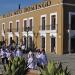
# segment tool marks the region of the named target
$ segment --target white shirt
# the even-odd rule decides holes
[[[16,56],[19,56],[17,57],[22,56],[22,52],[19,50],[16,51]]]
[[[33,69],[34,69],[35,65],[34,67],[33,57],[29,57],[31,58],[28,58],[28,68]]]
[[[25,45],[22,45],[22,49],[25,49]]]
[[[11,52],[7,52],[7,57],[9,61],[11,57]]]
[[[42,65],[46,65],[47,63],[47,59],[46,54],[40,53],[39,52],[36,56],[37,60],[38,63]]]

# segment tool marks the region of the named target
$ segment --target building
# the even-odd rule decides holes
[[[53,52],[59,55],[66,53],[74,53],[75,51],[75,24],[74,26],[75,22],[75,0],[50,0],[37,4],[35,4],[26,8],[20,9],[14,12],[9,13],[1,16],[0,19],[0,38],[1,40],[5,40],[8,46],[11,42],[11,40],[13,40],[18,44],[24,43],[26,46],[26,48],[28,43],[28,47],[33,47],[33,46],[37,48],[45,48],[46,52],[50,53]],[[28,29],[30,30],[27,30]]]

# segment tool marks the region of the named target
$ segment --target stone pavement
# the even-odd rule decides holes
[[[68,66],[69,70],[71,73],[71,75],[75,75],[75,54],[66,54],[59,56],[53,53],[51,54],[49,54],[48,57],[49,60],[54,60],[56,62],[62,62],[63,66],[64,67]]]

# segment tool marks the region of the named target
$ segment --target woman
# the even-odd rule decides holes
[[[27,65],[29,69],[34,69],[35,67],[33,55],[34,54],[30,51],[28,54],[28,63],[27,61],[28,64]]]

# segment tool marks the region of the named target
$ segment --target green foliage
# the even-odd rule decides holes
[[[58,64],[58,67],[55,62],[51,61],[50,61],[47,66],[48,67],[42,68],[44,69],[40,68],[41,75],[71,75],[70,72],[69,72],[67,67],[64,69],[63,70],[62,63]]]
[[[25,75],[26,69],[27,65],[26,67],[26,63],[24,59],[25,58],[19,57],[15,57],[13,60],[9,61],[9,63],[5,65],[4,66],[4,75]]]

